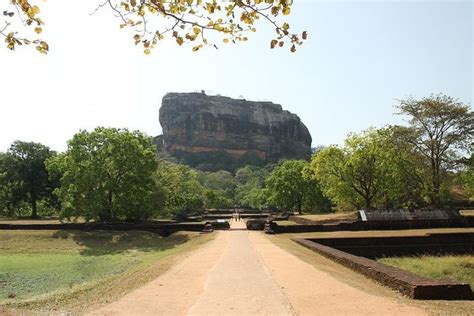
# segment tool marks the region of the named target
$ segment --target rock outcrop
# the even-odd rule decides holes
[[[232,169],[239,165],[248,164],[259,164],[286,158],[308,159],[311,153],[311,135],[298,116],[282,109],[280,105],[269,102],[255,102],[219,96],[208,96],[203,93],[169,93],[163,97],[162,104],[159,113],[159,118],[163,131],[163,135],[158,136],[156,140],[159,152],[166,152],[191,165],[205,170],[226,169]]]

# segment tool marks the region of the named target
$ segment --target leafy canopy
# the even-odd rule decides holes
[[[281,209],[288,210],[295,210],[301,212],[304,208],[305,210],[317,207],[322,207],[327,206],[325,199],[320,190],[318,181],[314,178],[304,176],[304,171],[308,166],[307,161],[295,160],[286,160],[274,169],[266,180],[267,186],[269,190],[271,202]]]
[[[80,131],[69,141],[67,151],[48,161],[47,166],[49,171],[53,174],[58,173],[62,174],[60,187],[56,192],[62,203],[61,217],[83,216],[86,220],[110,221],[119,220],[138,220],[151,217],[158,209],[162,200],[153,176],[156,167],[155,148],[151,138],[137,131],[131,132],[125,129],[103,128],[98,127],[93,132]]]
[[[409,126],[404,128],[400,127],[398,130],[399,137],[408,143],[412,145],[417,153],[424,157],[425,163],[429,167],[430,173],[428,183],[425,183],[430,186],[430,198],[432,204],[439,206],[441,201],[440,191],[443,184],[446,179],[446,170],[453,169],[454,165],[458,162],[463,155],[469,155],[472,150],[474,143],[474,114],[468,105],[464,104],[458,100],[446,95],[440,94],[434,95],[418,100],[411,98],[405,100],[401,100],[398,108],[401,114],[409,116]]]
[[[160,41],[168,38],[173,40],[180,46],[190,43],[193,51],[197,51],[206,46],[218,47],[218,43],[230,43],[247,42],[249,33],[256,32],[256,25],[261,19],[275,29],[275,38],[270,41],[270,48],[283,47],[286,42],[292,52],[307,39],[307,32],[298,33],[291,31],[288,22],[280,23],[275,19],[279,16],[288,16],[291,12],[293,0],[240,0],[226,1],[208,0],[105,0],[99,4],[95,12],[104,7],[111,10],[120,22],[120,28],[129,29],[133,36],[134,43],[142,47],[145,54],[150,54],[151,50],[157,46]],[[36,5],[32,5],[32,0],[11,0],[9,7],[5,9],[0,17],[4,24],[0,30],[0,34],[4,36],[7,48],[14,50],[17,46],[34,44],[39,52],[46,53],[50,50],[46,41],[36,36],[42,34],[44,22],[40,17],[40,8]],[[16,24],[20,24],[21,34],[13,29]],[[31,38],[28,34],[35,32],[35,37]]]
[[[51,198],[54,184],[49,178],[45,165],[45,161],[56,154],[47,147],[39,143],[29,142],[15,141],[6,154],[1,155],[0,160],[0,176],[1,194],[6,200],[5,206],[11,209],[14,206],[18,206],[22,201],[30,204],[32,218],[37,218],[37,201],[43,198]]]
[[[309,170],[313,171],[313,177],[321,183],[323,193],[343,208],[350,206],[358,208],[362,207],[366,208],[399,206],[412,200],[408,198],[408,194],[416,188],[417,182],[405,190],[408,184],[413,182],[408,178],[412,175],[404,173],[404,171],[413,171],[404,165],[405,158],[393,138],[393,131],[391,127],[380,129],[369,129],[359,134],[352,134],[346,139],[345,144],[342,148],[331,146],[321,150],[313,156]]]
[[[159,185],[165,196],[164,213],[174,216],[179,218],[192,213],[203,207],[204,203],[204,188],[198,180],[198,172],[187,166],[162,159],[158,162],[158,166],[154,174],[155,180]]]

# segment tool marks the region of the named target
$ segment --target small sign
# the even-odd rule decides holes
[[[359,210],[359,211],[361,218],[362,221],[367,221],[367,218],[364,210]]]

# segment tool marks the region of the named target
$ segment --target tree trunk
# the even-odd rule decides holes
[[[370,210],[372,209],[371,204],[371,200],[372,200],[371,198],[367,196],[366,198],[365,196],[365,204],[366,210]]]
[[[438,207],[440,206],[440,195],[439,197],[440,191],[440,179],[439,162],[433,160],[432,165],[432,177],[433,175],[432,184],[433,185],[432,192],[432,202],[433,206]]]
[[[35,196],[32,196],[31,199],[31,205],[32,211],[31,218],[34,219],[38,218],[37,211],[37,200]]]
[[[113,197],[113,193],[111,189],[108,193],[108,205],[107,212],[108,212],[107,216],[111,222],[113,220],[112,203]]]

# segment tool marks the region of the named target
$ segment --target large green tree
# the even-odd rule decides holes
[[[468,154],[472,148],[474,132],[474,114],[470,109],[469,105],[464,104],[458,100],[446,95],[439,94],[417,100],[412,98],[401,100],[398,106],[400,113],[409,117],[409,126],[398,128],[399,137],[414,147],[417,153],[424,157],[425,163],[430,172],[426,184],[429,188],[429,194],[431,202],[434,206],[441,206],[441,190],[443,183],[447,180],[446,171],[454,168],[454,163],[458,161],[460,156]]]
[[[400,204],[400,200],[414,187],[404,190],[408,183],[408,176],[401,172],[403,164],[402,156],[394,141],[392,128],[378,129],[369,129],[359,134],[352,134],[346,139],[345,144],[342,148],[331,146],[321,150],[313,156],[310,169],[313,173],[315,178],[320,181],[324,193],[340,206],[349,205],[358,208],[362,207],[369,209],[376,207],[392,207]]]
[[[198,180],[198,172],[188,166],[181,164],[179,164],[163,159],[158,162],[158,167],[155,173],[155,179],[166,196],[164,208],[166,213],[177,218],[181,218],[204,207],[205,193],[205,189]]]
[[[270,206],[268,199],[269,194],[265,188],[265,181],[269,174],[269,169],[255,166],[248,165],[237,170],[235,177],[237,183],[236,190],[236,204],[240,206],[256,209],[264,209]]]
[[[13,165],[11,162],[12,158],[5,153],[0,153],[0,214],[5,215],[10,217],[15,215],[15,210],[18,206],[21,200],[18,195],[21,182],[18,178],[14,177],[14,173],[10,171]]]
[[[464,165],[465,165],[465,169],[460,172],[460,178],[465,190],[466,190],[470,199],[474,201],[474,153],[473,153],[470,158],[465,160]]]
[[[207,189],[206,196],[206,207],[211,208],[224,208],[233,207],[235,198],[235,191],[237,183],[234,178],[233,174],[228,171],[222,170],[214,172],[198,172],[198,178],[199,182]]]
[[[234,200],[227,197],[226,193],[225,192],[221,190],[217,190],[207,189],[204,194],[205,198],[204,203],[204,207],[208,209],[224,209],[233,208],[234,206]]]
[[[43,198],[51,198],[54,187],[54,183],[50,180],[45,165],[45,161],[56,154],[46,146],[38,143],[31,142],[15,141],[10,147],[6,154],[1,155],[0,168],[0,178],[2,195],[5,202],[5,206],[11,210],[12,206],[17,205],[21,202],[27,202],[30,206],[32,218],[38,218],[37,207],[38,201]]]
[[[318,181],[313,177],[308,177],[303,174],[304,170],[308,167],[308,162],[299,160],[286,160],[276,167],[270,174],[266,180],[266,185],[271,195],[271,201],[279,208],[285,210],[292,210],[300,212],[303,210],[322,208],[318,210],[327,210],[327,201],[320,190]]]
[[[66,152],[48,161],[47,166],[52,174],[62,173],[60,188],[56,192],[62,203],[62,217],[83,217],[87,220],[94,220],[105,222],[120,220],[138,220],[147,218],[152,216],[157,212],[162,201],[160,192],[153,176],[156,169],[156,149],[151,138],[137,131],[132,132],[125,129],[103,128],[96,128],[93,132],[79,131],[68,143],[68,148]]]

